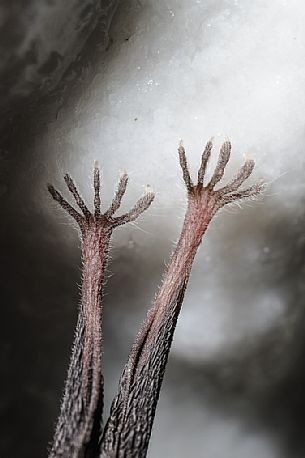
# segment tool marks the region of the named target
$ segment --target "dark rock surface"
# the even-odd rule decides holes
[[[71,63],[76,59],[90,35],[98,27],[100,43],[104,44],[105,35],[108,28],[108,24],[116,4],[116,0],[65,0],[21,0],[13,1],[5,0],[0,3],[0,125],[18,110],[25,110],[25,103],[34,103],[54,89]]]

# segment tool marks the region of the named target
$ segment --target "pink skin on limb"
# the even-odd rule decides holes
[[[221,180],[230,157],[231,149],[231,142],[225,142],[221,148],[218,162],[211,180],[207,185],[203,187],[203,182],[207,165],[212,149],[212,142],[209,141],[204,150],[198,174],[197,186],[193,184],[189,172],[184,148],[181,143],[178,150],[180,162],[187,191],[188,199],[188,204],[181,233],[176,247],[173,253],[153,305],[148,313],[147,319],[138,335],[139,342],[143,340],[144,335],[147,342],[147,332],[149,328],[149,335],[155,335],[168,305],[173,301],[181,284],[188,280],[194,258],[203,236],[211,220],[219,208],[231,202],[260,194],[264,186],[261,182],[243,190],[235,192],[251,174],[255,165],[252,159],[247,160],[232,180],[225,186],[218,190],[214,190],[215,185]],[[137,341],[133,348],[133,352],[137,354]],[[143,360],[144,360],[145,347],[141,348]]]
[[[49,190],[53,198],[73,217],[80,227],[82,238],[83,276],[81,306],[69,370],[65,388],[65,393],[49,458],[67,457],[76,458],[86,457],[95,458],[123,457],[140,458],[146,455],[156,407],[173,336],[195,255],[207,228],[216,211],[228,203],[260,194],[264,186],[261,182],[240,191],[240,187],[253,171],[255,161],[247,160],[230,182],[216,191],[215,187],[222,178],[231,153],[231,143],[226,141],[222,146],[215,170],[208,184],[204,186],[204,178],[208,161],[212,150],[212,142],[208,142],[202,155],[197,184],[193,184],[189,173],[184,147],[179,145],[179,158],[188,197],[187,209],[179,240],[170,260],[154,302],[136,338],[120,381],[119,391],[113,402],[110,414],[101,438],[101,423],[103,404],[102,349],[102,292],[110,238],[115,227],[134,220],[149,207],[154,197],[151,192],[143,196],[130,211],[118,217],[113,216],[119,207],[127,185],[128,178],[126,174],[122,175],[114,198],[108,210],[102,215],[100,209],[100,179],[98,167],[94,168],[94,214],[88,210],[70,176],[65,176],[66,183],[82,213],[76,210],[50,185]]]
[[[77,222],[81,232],[82,244],[83,275],[81,299],[78,321],[67,380],[65,386],[65,392],[49,458],[62,457],[77,458],[96,454],[101,425],[103,404],[102,349],[102,294],[108,257],[109,243],[114,228],[134,220],[149,207],[154,198],[153,193],[149,192],[140,199],[130,211],[118,217],[113,216],[119,207],[127,185],[128,178],[127,173],[121,176],[115,196],[108,210],[102,215],[100,209],[100,177],[97,164],[94,169],[94,214],[90,212],[81,197],[72,179],[68,174],[64,177],[68,188],[82,213],[73,208],[51,184],[47,187],[53,198]]]
[[[214,172],[208,184],[204,187],[203,182],[207,165],[212,149],[212,143],[208,142],[202,155],[197,184],[193,184],[189,173],[184,147],[180,144],[178,152],[184,180],[188,196],[188,205],[180,237],[176,247],[173,253],[154,301],[132,347],[127,363],[121,377],[118,396],[114,399],[108,422],[105,427],[101,447],[100,457],[105,458],[109,456],[124,457],[137,458],[146,456],[153,420],[169,352],[177,320],[179,314],[194,258],[203,236],[210,222],[217,210],[228,203],[260,194],[264,187],[263,183],[256,184],[243,190],[238,189],[252,173],[254,166],[254,160],[247,160],[230,182],[218,191],[214,188],[222,178],[231,153],[231,142],[226,142],[222,145],[218,161]]]

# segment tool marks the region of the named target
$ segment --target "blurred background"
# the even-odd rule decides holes
[[[120,172],[127,170],[131,178],[122,211],[127,210],[150,184],[157,193],[152,207],[135,223],[115,231],[106,288],[104,317],[106,405],[105,417],[117,388],[119,376],[139,326],[146,313],[181,228],[186,200],[177,158],[177,145],[182,137],[192,172],[196,173],[204,144],[214,136],[214,153],[209,171],[213,169],[221,142],[229,137],[234,148],[225,179],[229,179],[248,155],[257,161],[253,181],[263,178],[269,185],[262,199],[223,209],[210,225],[195,262],[179,321],[158,407],[148,457],[259,458],[297,458],[305,456],[305,351],[304,278],[305,220],[304,93],[305,10],[302,0],[119,0],[22,0],[0,1],[0,89],[1,307],[1,420],[0,457],[46,457],[59,409],[76,321],[81,279],[80,243],[73,224],[48,196],[45,183],[51,182],[68,197],[62,177],[67,170],[74,177],[85,200],[92,204],[92,168],[97,158],[103,170],[103,207],[110,203]]]

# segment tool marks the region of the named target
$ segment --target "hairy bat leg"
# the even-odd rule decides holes
[[[254,161],[248,159],[231,181],[220,189],[214,190],[215,186],[222,180],[231,152],[231,144],[227,141],[222,145],[216,167],[208,184],[204,185],[205,172],[212,150],[212,141],[209,141],[203,151],[198,176],[197,185],[193,183],[187,163],[184,147],[181,142],[178,149],[180,163],[188,195],[188,204],[179,239],[172,255],[153,303],[131,349],[128,360],[121,377],[119,391],[112,404],[110,415],[105,427],[101,442],[101,450],[99,458],[118,457],[141,458],[146,457],[148,445],[160,391],[176,325],[182,304],[185,290],[189,279],[194,258],[203,236],[217,210],[227,203],[248,197],[254,196],[261,191],[263,184],[256,184],[242,190],[238,189],[251,174],[254,167]]]
[[[53,198],[78,224],[81,230],[82,244],[82,277],[81,300],[78,321],[61,410],[57,423],[49,458],[58,458],[67,457],[72,458],[97,457],[99,440],[103,429],[102,419],[104,383],[102,373],[102,358],[103,336],[102,332],[103,288],[108,257],[109,245],[113,229],[117,226],[134,220],[149,207],[155,195],[150,191],[138,200],[132,209],[121,216],[114,216],[120,205],[127,186],[128,177],[126,173],[121,176],[115,195],[109,208],[105,213],[101,213],[100,182],[100,172],[97,162],[95,162],[93,176],[94,198],[94,208],[93,213],[89,210],[70,175],[66,173],[64,180],[77,205],[78,209],[74,208],[52,185],[48,185],[48,190]]]

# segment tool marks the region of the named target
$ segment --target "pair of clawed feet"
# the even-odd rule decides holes
[[[257,196],[264,188],[264,183],[257,183],[245,189],[240,189],[241,185],[248,179],[252,172],[255,164],[252,159],[247,159],[235,176],[228,184],[215,191],[215,186],[220,182],[223,177],[231,152],[231,143],[227,140],[221,147],[219,157],[213,174],[207,185],[203,185],[207,166],[211,154],[213,143],[209,140],[202,154],[200,167],[198,171],[197,185],[193,184],[189,171],[184,147],[181,142],[178,150],[179,154],[179,158],[184,180],[188,194],[189,202],[193,199],[205,201],[205,204],[211,202],[215,211],[227,204],[236,201]],[[78,224],[83,235],[91,224],[101,225],[112,229],[117,226],[136,220],[151,204],[154,199],[154,193],[149,191],[142,197],[138,200],[131,210],[120,216],[114,216],[117,210],[120,208],[121,202],[126,190],[129,176],[125,173],[120,177],[117,189],[115,195],[109,208],[103,214],[101,211],[100,188],[100,172],[97,163],[95,163],[94,172],[94,212],[91,213],[80,195],[70,175],[66,174],[64,178],[68,188],[74,198],[77,205],[82,213],[78,211],[66,201],[63,197],[52,185],[48,185],[48,189],[51,195],[59,204]]]

